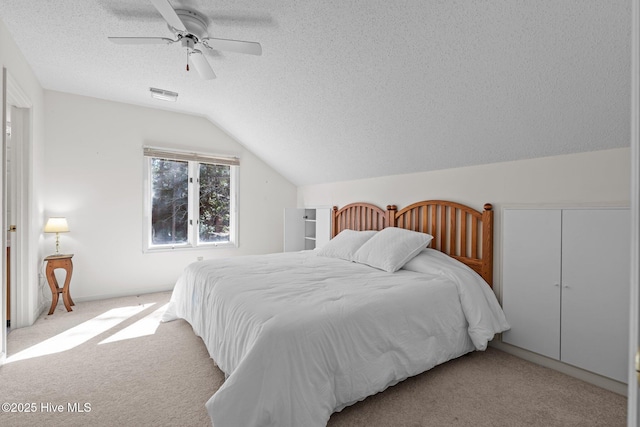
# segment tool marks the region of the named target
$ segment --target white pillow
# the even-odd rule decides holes
[[[324,245],[317,251],[317,255],[327,257],[338,258],[350,261],[352,261],[354,255],[361,246],[375,235],[378,231],[358,231],[347,229],[345,229]]]
[[[395,272],[424,249],[429,244],[433,237],[431,235],[395,227],[388,227],[379,232],[360,247],[355,254],[353,260],[357,262],[390,272]]]

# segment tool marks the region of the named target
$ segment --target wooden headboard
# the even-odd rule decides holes
[[[331,236],[335,237],[343,229],[364,230],[379,230],[391,226],[427,233],[434,237],[430,245],[431,248],[441,251],[462,262],[474,270],[491,286],[493,277],[493,212],[491,204],[485,204],[482,212],[455,202],[439,200],[428,200],[412,204],[400,210],[394,205],[388,205],[386,211],[372,204],[366,203],[352,203],[341,208],[333,207]]]
[[[339,232],[345,229],[350,229],[358,231],[375,230],[379,231],[390,225],[389,210],[386,211],[372,204],[366,203],[352,203],[339,209],[334,205],[332,215],[331,238],[335,237]]]
[[[464,205],[454,202],[438,200],[429,200],[415,203],[393,213],[393,224],[397,227],[430,234],[434,237],[429,247],[445,253],[467,265],[475,271],[492,287],[493,273],[493,212],[491,204],[485,204],[483,212],[478,211]]]

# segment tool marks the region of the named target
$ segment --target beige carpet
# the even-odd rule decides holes
[[[73,312],[67,313],[61,303],[53,316],[42,315],[33,326],[12,331],[8,336],[9,362],[0,368],[0,402],[20,404],[36,404],[36,413],[0,413],[0,426],[211,426],[204,404],[223,382],[223,374],[214,366],[201,340],[194,335],[189,324],[183,321],[160,324],[154,334],[100,344],[105,339],[117,337],[116,333],[150,315],[169,300],[169,292],[99,301],[78,303]],[[626,398],[491,348],[485,352],[476,352],[432,369],[333,415],[328,423],[329,427],[368,426],[626,426]],[[72,348],[58,353],[13,360],[34,350],[37,344],[101,315],[88,329],[105,331]],[[119,314],[111,309],[140,306],[155,303],[114,326]],[[85,332],[79,327],[66,333],[69,340],[80,339]],[[84,403],[90,404],[90,411],[70,413],[68,407],[85,409]],[[62,404],[63,411],[52,412]]]

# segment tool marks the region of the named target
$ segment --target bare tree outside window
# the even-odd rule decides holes
[[[201,242],[224,242],[229,241],[230,213],[230,167],[225,165],[208,164],[200,163],[199,168],[199,238]]]
[[[189,211],[188,200],[188,162],[153,158],[151,160],[152,210],[151,214],[152,220],[152,244],[180,244],[188,242],[188,215]]]
[[[225,164],[209,163],[197,161],[148,156],[149,188],[148,199],[148,217],[151,221],[148,248],[167,248],[192,247],[204,245],[234,244],[234,210],[232,193],[235,180],[233,166]]]

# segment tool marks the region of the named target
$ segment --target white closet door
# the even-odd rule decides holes
[[[562,286],[561,361],[627,383],[628,342],[630,249],[630,214],[628,209],[577,209],[563,211]]]
[[[560,309],[561,215],[561,210],[532,210],[504,209],[503,214],[503,266],[502,291],[503,309],[512,330],[503,333],[503,341],[507,343],[553,358],[559,359],[560,331]]]

